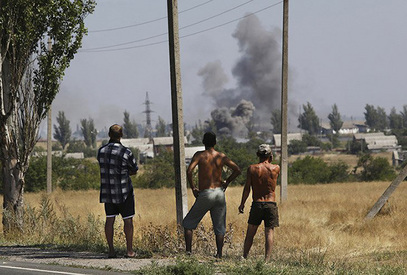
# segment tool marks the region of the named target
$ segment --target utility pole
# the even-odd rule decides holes
[[[287,94],[288,82],[288,14],[289,2],[288,0],[284,0],[283,7],[283,38],[282,61],[282,80],[281,103],[281,167],[280,178],[281,182],[280,189],[280,201],[281,203],[287,200],[288,171],[288,152],[287,131],[288,133],[287,124],[287,104],[288,98]]]
[[[47,193],[51,193],[52,191],[52,113],[51,106],[50,104],[47,114]],[[48,39],[48,51],[52,51],[52,42],[50,36]]]
[[[185,157],[184,138],[184,134],[183,111],[181,81],[180,58],[178,23],[178,13],[177,0],[167,0],[169,47],[170,67],[171,89],[172,113],[174,158],[175,180],[176,201],[177,223],[180,226],[188,210],[187,197],[186,168]]]

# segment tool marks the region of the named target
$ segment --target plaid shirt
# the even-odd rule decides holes
[[[133,195],[133,188],[129,172],[136,172],[138,168],[135,158],[130,150],[119,142],[110,142],[103,146],[99,149],[97,158],[99,163],[101,179],[100,198],[100,203],[112,203],[116,204],[123,203],[129,195]]]

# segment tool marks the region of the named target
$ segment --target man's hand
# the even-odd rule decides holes
[[[239,213],[243,214],[244,212],[244,204],[242,204],[238,207]]]
[[[199,195],[199,191],[200,192],[198,188],[197,189],[196,187],[192,189],[193,194],[196,199]]]

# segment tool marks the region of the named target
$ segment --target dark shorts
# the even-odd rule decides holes
[[[105,209],[106,217],[114,217],[120,214],[122,214],[121,215],[123,219],[132,218],[135,214],[135,206],[134,195],[129,195],[126,199],[124,203],[118,204],[109,203],[105,203]]]
[[[254,225],[255,225],[259,226],[264,219],[264,223],[265,227],[269,227],[273,228],[279,226],[278,209],[277,204],[274,202],[253,202],[251,208],[248,223]]]

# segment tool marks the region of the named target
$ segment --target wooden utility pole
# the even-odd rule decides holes
[[[287,124],[288,120],[287,118],[288,80],[288,18],[289,2],[288,0],[284,0],[283,9],[283,38],[282,61],[282,79],[281,102],[281,167],[280,178],[281,182],[280,189],[280,202],[284,202],[287,198],[288,172],[288,155],[287,134],[288,130]]]
[[[381,209],[387,201],[391,195],[396,189],[399,185],[407,176],[407,166],[405,166],[401,171],[399,174],[385,191],[372,208],[366,216],[365,219],[371,219],[375,217],[375,216]]]
[[[47,114],[47,193],[51,193],[52,191],[52,111],[51,106],[50,104]],[[48,51],[52,51],[52,43],[51,38],[48,38]]]
[[[188,210],[187,196],[186,170],[184,140],[184,134],[183,111],[181,81],[180,58],[178,23],[178,15],[177,0],[167,0],[168,23],[170,68],[171,88],[172,114],[174,154],[175,183],[176,199],[177,224],[181,225],[183,219],[186,215]]]

